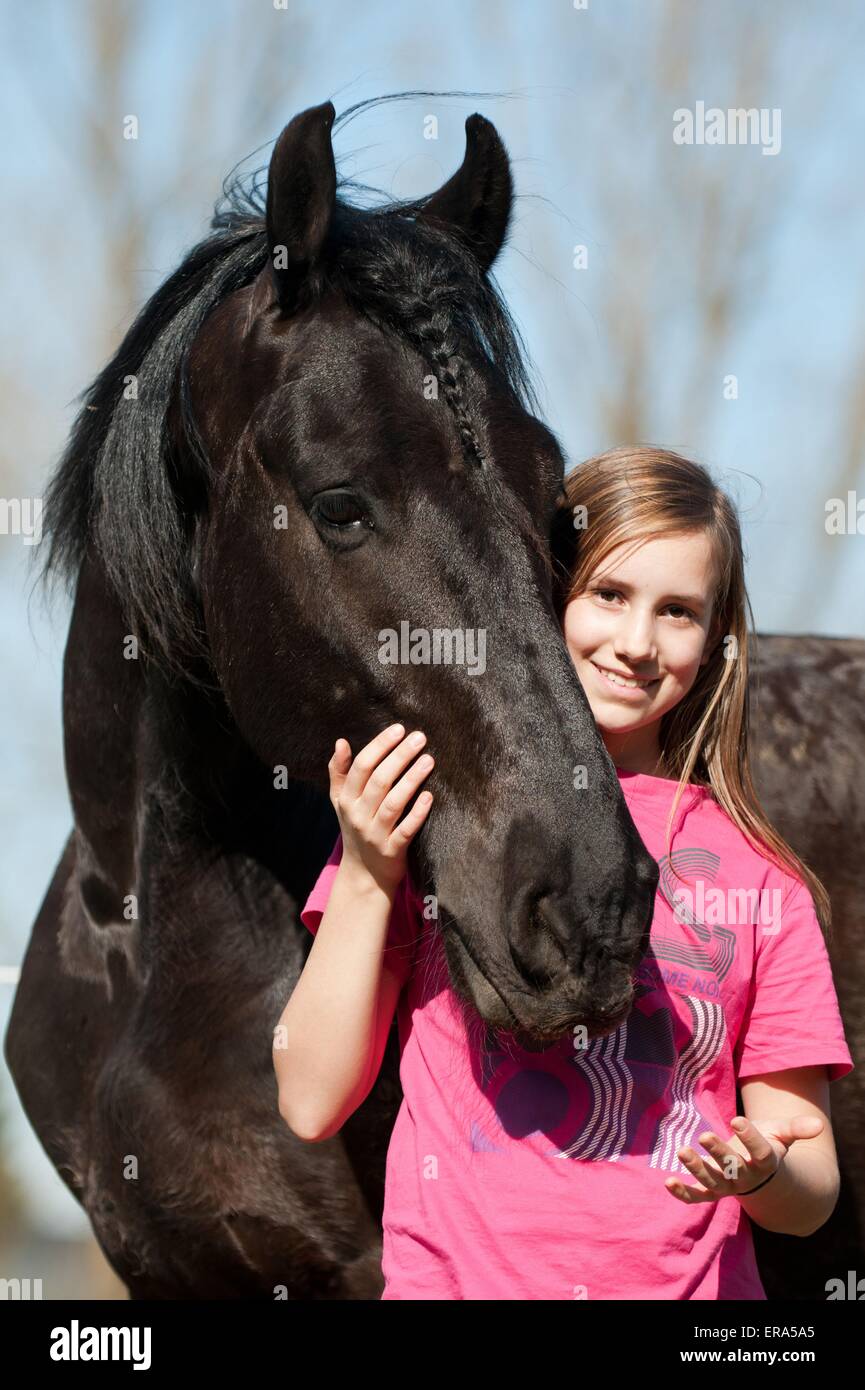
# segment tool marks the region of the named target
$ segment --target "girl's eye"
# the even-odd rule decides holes
[[[342,530],[356,529],[364,523],[364,514],[357,500],[350,492],[335,492],[320,495],[315,501],[314,508],[316,515],[327,524]]]
[[[677,609],[682,616],[673,619],[678,622],[691,620],[694,616],[691,612],[682,605],[676,604],[669,604],[668,609]],[[619,591],[603,589],[594,589],[592,592],[597,596],[603,600],[605,596],[620,597]]]

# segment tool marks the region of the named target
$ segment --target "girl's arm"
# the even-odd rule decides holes
[[[309,955],[274,1034],[274,1067],[280,1089],[280,1116],[297,1137],[315,1142],[336,1133],[367,1096],[380,1067],[399,992],[399,982],[381,962],[395,890],[382,889],[367,873],[344,861],[339,866]]]
[[[311,1142],[331,1137],[367,1096],[377,1076],[387,1042],[401,983],[382,962],[394,889],[380,887],[367,872],[343,861],[339,867],[307,961],[275,1031],[273,1058],[279,1089],[279,1113],[297,1136]]]
[[[742,1206],[753,1222],[770,1231],[801,1236],[813,1234],[828,1220],[837,1202],[841,1185],[830,1115],[829,1082],[825,1066],[807,1066],[751,1077],[740,1082],[744,1115],[760,1133],[772,1139],[794,1118],[802,1116],[819,1121],[821,1126],[816,1134],[799,1138],[789,1147],[777,1176],[751,1197],[739,1197]]]
[[[434,760],[427,755],[413,762],[426,740],[420,732],[406,738],[402,725],[394,725],[367,744],[352,762],[348,742],[339,739],[329,765],[331,798],[341,826],[343,852],[308,959],[274,1033],[273,1061],[278,1083],[280,1113],[297,1136],[314,1142],[332,1136],[365,1098],[378,1075],[401,984],[383,960],[394,896],[407,871],[407,849],[426,817],[433,797],[424,791],[406,815],[405,808],[431,770]]]

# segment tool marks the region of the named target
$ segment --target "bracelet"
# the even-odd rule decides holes
[[[775,1177],[780,1168],[780,1163],[775,1171],[754,1188],[745,1193],[738,1193],[737,1196],[742,1197],[749,1195],[759,1190]]]

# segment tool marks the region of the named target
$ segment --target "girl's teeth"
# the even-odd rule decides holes
[[[642,688],[650,682],[639,682],[634,680],[622,678],[607,671],[599,667],[603,675],[612,683],[630,688]]]

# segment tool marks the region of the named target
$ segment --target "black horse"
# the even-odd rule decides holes
[[[505,238],[513,196],[507,156],[491,124],[471,116],[463,167],[430,198],[361,211],[337,195],[329,103],[299,115],[280,136],[271,161],[265,208],[235,187],[205,240],[151,300],[91,389],[47,497],[48,562],[77,585],[64,669],[65,751],[75,825],[35,923],[4,1047],[24,1107],[49,1156],[86,1210],[105,1255],[137,1298],[376,1298],[381,1291],[380,1234],[385,1152],[401,1096],[395,1035],[372,1093],[335,1138],[315,1147],[296,1141],[278,1114],[271,1034],[311,944],[296,916],[339,828],[325,794],[325,766],[339,734],[356,748],[394,718],[429,734],[436,808],[409,854],[413,877],[435,896],[453,985],[468,1007],[527,1046],[542,1046],[583,1020],[595,1035],[611,1031],[628,1011],[630,969],[645,949],[658,872],[636,833],[553,615],[550,534],[564,466],[556,441],[535,417],[517,336],[487,274]],[[833,890],[845,967],[838,980],[852,1047],[862,1034],[862,941],[855,936],[862,779],[865,644],[761,637],[757,740],[766,809]],[[769,1294],[823,1297],[814,1272],[836,1277],[863,1264],[853,1158],[861,1141],[860,1071],[832,1089],[845,1189],[835,1217],[809,1242],[771,1236],[757,1250]],[[488,662],[482,678],[457,664],[382,664],[377,634],[406,622],[415,630],[486,631]],[[850,740],[829,742],[824,696]],[[586,789],[574,790],[574,767],[586,767]]]
[[[299,114],[278,137],[269,167],[266,204],[233,186],[211,232],[150,300],[89,392],[46,498],[47,568],[76,582],[64,668],[65,760],[75,823],[31,936],[4,1048],[23,1105],[49,1156],[87,1212],[101,1248],[134,1297],[375,1298],[381,1292],[380,1227],[385,1152],[400,1097],[393,1044],[372,1095],[329,1144],[307,1146],[280,1119],[272,1057],[273,1030],[312,944],[297,915],[339,829],[326,795],[328,760],[340,734],[356,749],[393,720],[424,729],[435,758],[435,812],[410,849],[414,880],[435,898],[453,987],[469,1009],[525,1046],[544,1047],[582,1021],[593,1037],[613,1031],[632,1007],[631,972],[646,948],[659,869],[640,841],[563,641],[552,606],[551,526],[565,467],[555,439],[535,416],[517,334],[487,274],[505,239],[513,200],[508,156],[493,126],[478,114],[468,118],[463,166],[425,199],[360,209],[337,192],[330,102]],[[444,661],[384,663],[379,636],[404,624],[448,645]],[[484,634],[485,670],[471,669],[460,644]]]

